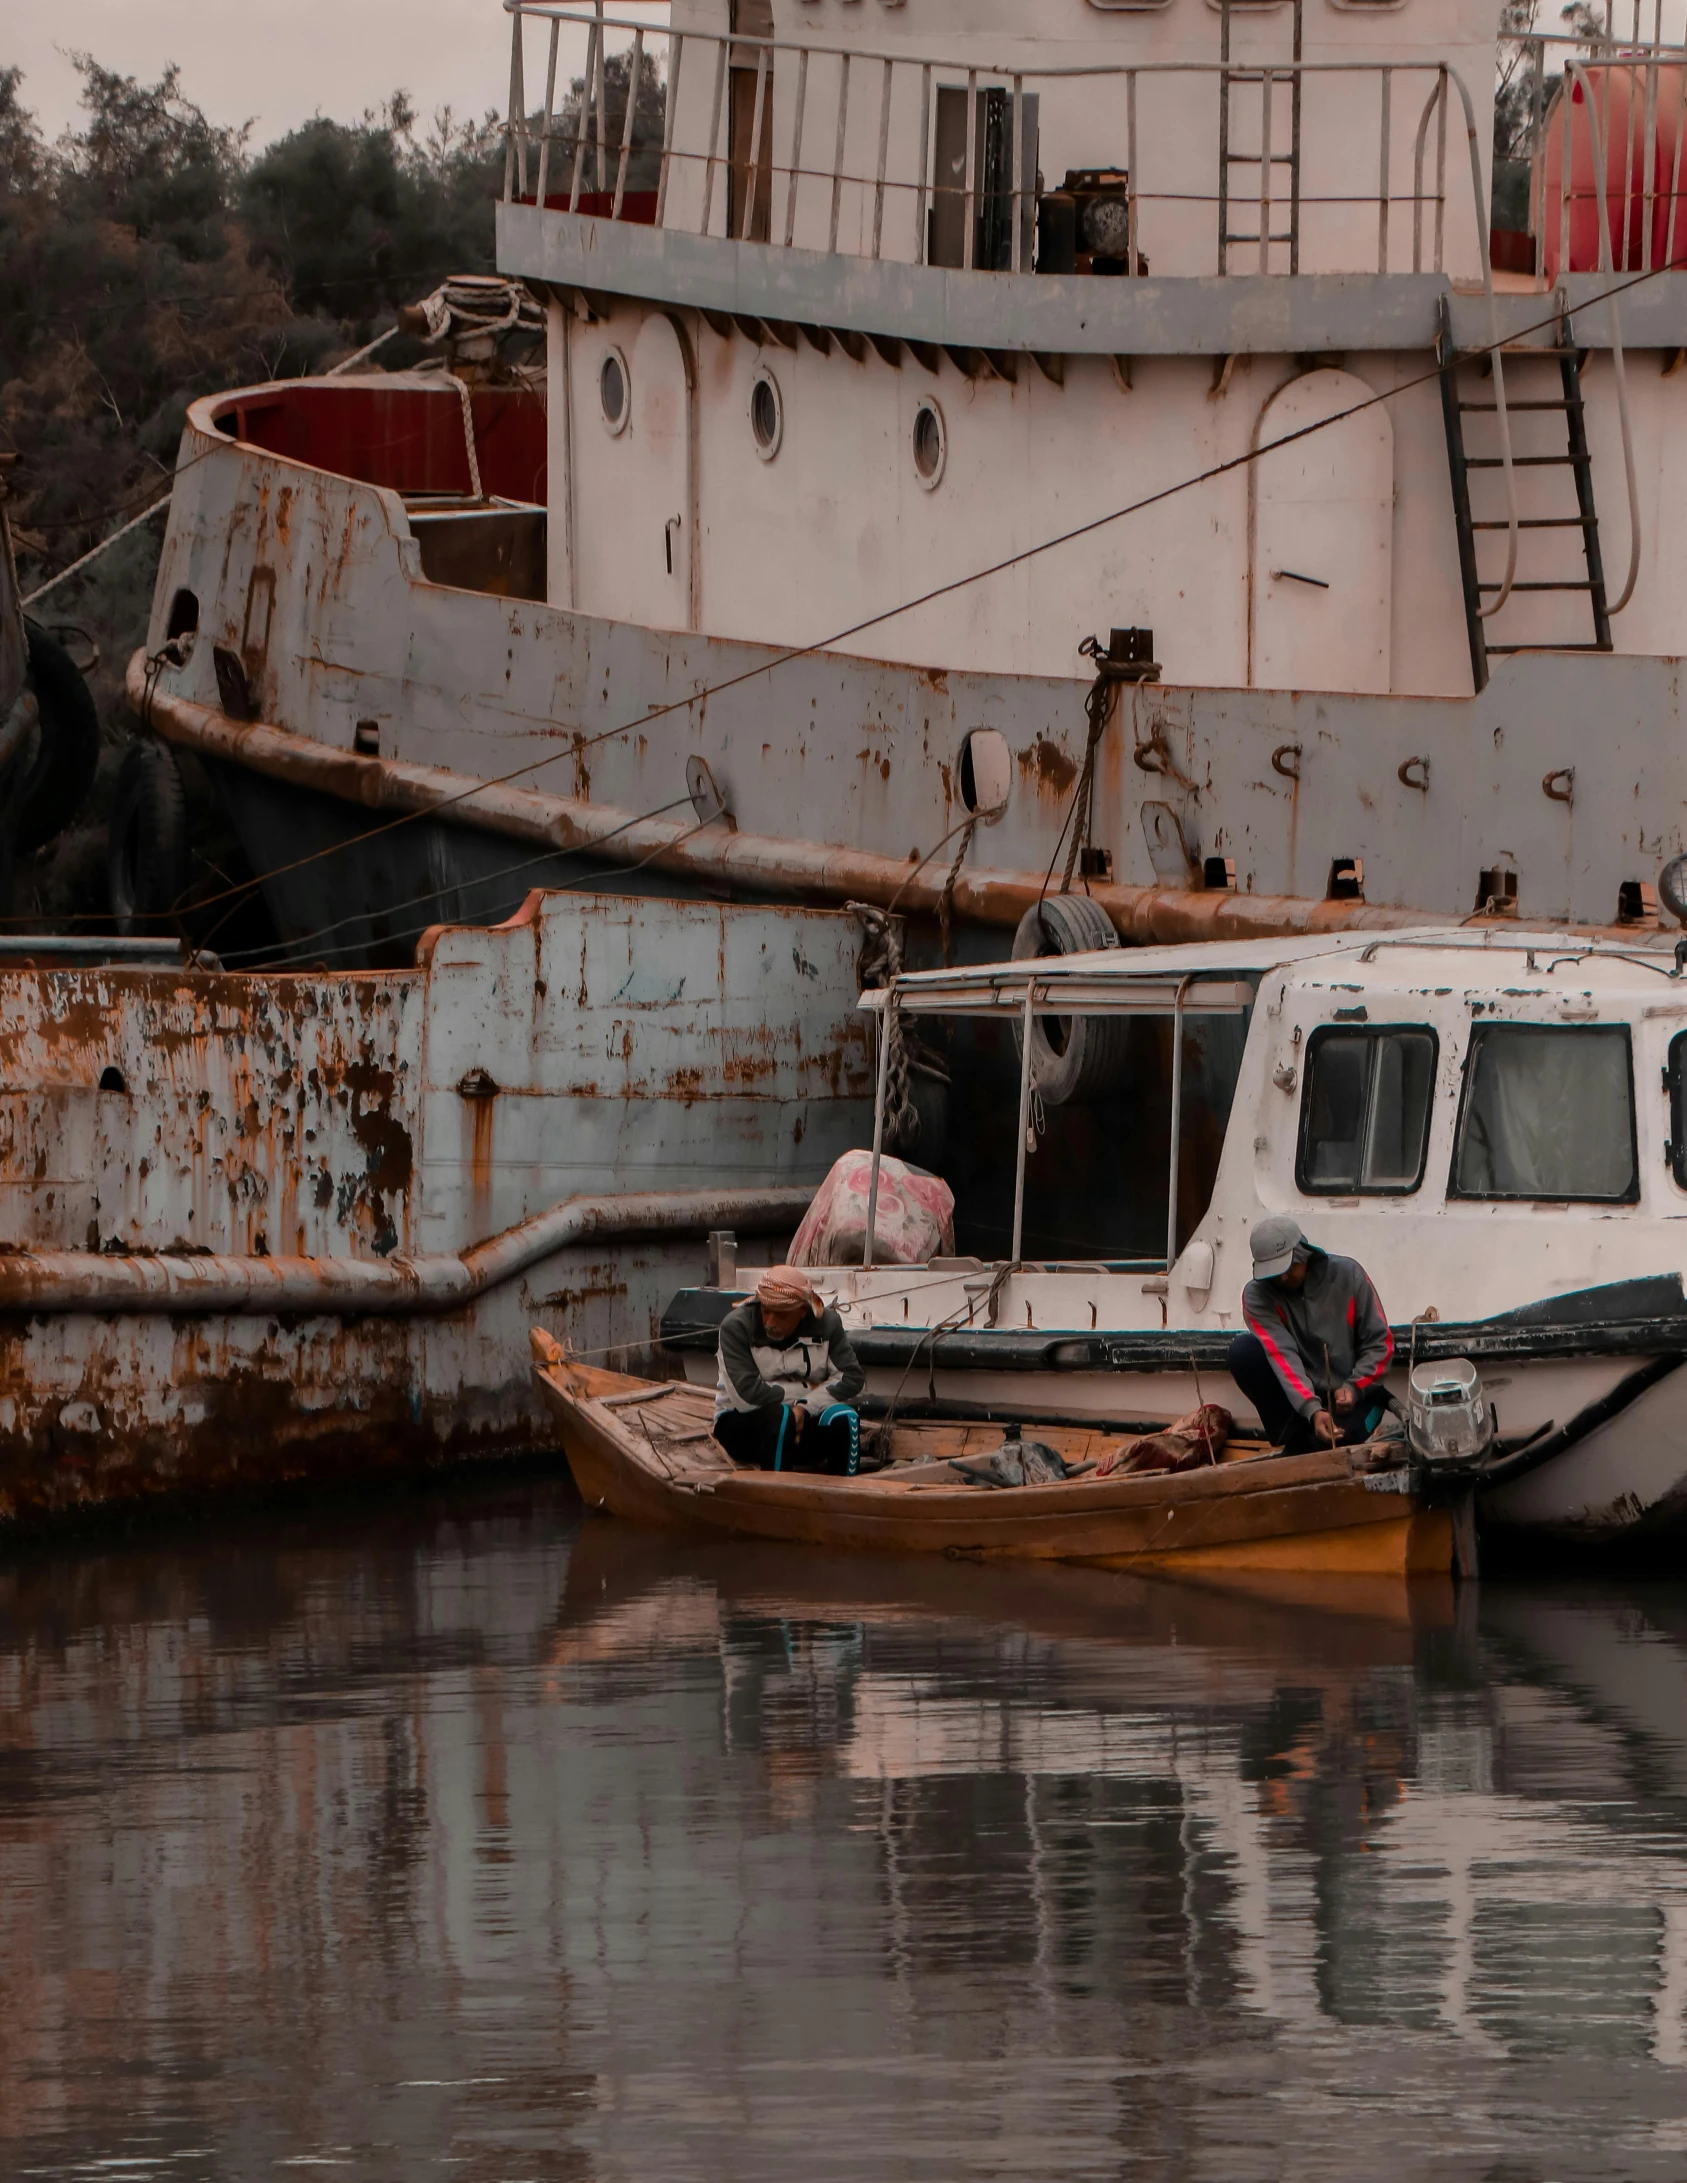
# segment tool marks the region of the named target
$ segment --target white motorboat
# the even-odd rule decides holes
[[[994,1018],[996,1038],[1020,1030],[1018,1105],[992,1143],[1012,1163],[1012,1242],[1002,1257],[828,1269],[875,1400],[899,1412],[1161,1424],[1205,1399],[1241,1405],[1225,1371],[1250,1265],[1249,1232],[1267,1213],[1292,1213],[1314,1244],[1363,1263],[1392,1321],[1391,1387],[1403,1394],[1410,1368],[1459,1357],[1473,1363],[1494,1433],[1479,1473],[1483,1521],[1595,1542],[1663,1531],[1687,1519],[1687,1296],[1687,943],[1571,941],[1561,934],[1449,928],[1410,933],[1095,954],[903,976],[892,987],[898,1022]],[[1162,1250],[1123,1257],[1092,1226],[1083,1263],[1064,1259],[1046,1240],[1094,1176],[1068,1172],[1076,1145],[1097,1165],[1097,1133],[1164,1147]],[[665,1325],[672,1345],[702,1352],[729,1297],[703,1290],[676,1298]],[[1117,1029],[1135,1019],[1163,1065],[1132,1068]],[[1042,1103],[1062,1082],[1078,1096],[1065,1107]],[[1229,1115],[1221,1138],[1205,1129],[1220,1109]]]

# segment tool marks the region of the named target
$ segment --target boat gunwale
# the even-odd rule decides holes
[[[986,1513],[979,1494],[987,1494],[989,1510],[1026,1519],[1139,1512],[1162,1505],[1178,1506],[1246,1499],[1311,1487],[1363,1484],[1350,1458],[1358,1451],[1343,1447],[1297,1455],[1266,1453],[1181,1472],[1123,1473],[1104,1479],[1087,1476],[1042,1484],[988,1488],[963,1484],[921,1483],[917,1488],[881,1471],[843,1480],[823,1473],[789,1473],[695,1465],[674,1475],[643,1450],[618,1411],[607,1408],[602,1395],[568,1385],[567,1368],[535,1363],[535,1376],[564,1414],[591,1428],[640,1479],[673,1496],[840,1516],[866,1514],[888,1517],[917,1489],[919,1521]],[[1366,1491],[1371,1499],[1407,1500],[1416,1510],[1419,1496]]]

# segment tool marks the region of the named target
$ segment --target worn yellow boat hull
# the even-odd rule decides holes
[[[992,1490],[927,1478],[911,1483],[890,1470],[854,1479],[733,1469],[709,1435],[709,1394],[681,1383],[644,1382],[560,1361],[540,1361],[536,1378],[557,1419],[572,1474],[587,1506],[638,1523],[692,1533],[865,1551],[934,1554],[950,1558],[1065,1561],[1115,1569],[1168,1570],[1203,1576],[1298,1574],[1377,1578],[1447,1575],[1452,1565],[1453,1533],[1446,1512],[1368,1489],[1341,1449],[1294,1457],[1262,1455],[1176,1475],[1121,1476]],[[965,1453],[1000,1439],[999,1429],[922,1422],[896,1429],[898,1459]],[[1109,1437],[1079,1429],[1038,1429],[1071,1462],[1099,1453]]]

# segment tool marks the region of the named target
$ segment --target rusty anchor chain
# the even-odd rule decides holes
[[[853,900],[845,906],[862,921],[866,934],[859,970],[863,990],[886,989],[888,998],[880,1019],[881,1033],[887,1044],[884,1104],[884,1144],[902,1151],[917,1145],[922,1125],[911,1091],[912,1059],[894,983],[903,970],[902,928],[900,920],[876,906]]]

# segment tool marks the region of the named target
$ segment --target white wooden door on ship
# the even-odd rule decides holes
[[[606,426],[601,361],[575,373],[577,510],[600,511],[577,534],[577,594],[583,611],[658,628],[689,628],[693,515],[690,492],[690,399],[680,335],[665,315],[648,315],[625,354],[626,423],[613,431]],[[589,342],[582,342],[582,354],[594,354]]]
[[[1392,429],[1383,405],[1343,415],[1371,398],[1373,389],[1347,372],[1319,368],[1288,383],[1268,401],[1256,432],[1261,450],[1310,426],[1322,427],[1258,458],[1253,474],[1254,516],[1251,568],[1250,686],[1380,694],[1390,687],[1393,500]]]

